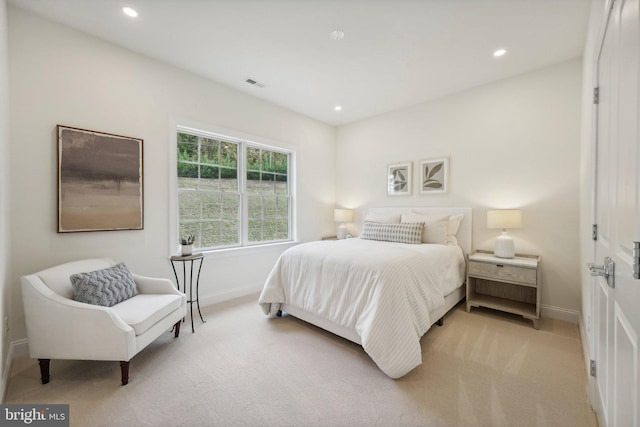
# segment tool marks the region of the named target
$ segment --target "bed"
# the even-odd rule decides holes
[[[273,318],[284,312],[361,345],[381,370],[391,378],[400,378],[422,363],[420,338],[436,322],[442,323],[443,316],[465,297],[465,256],[471,251],[471,208],[421,208],[373,208],[368,211],[362,237],[370,237],[374,226],[391,229],[399,226],[378,224],[427,221],[420,241],[439,241],[435,243],[410,244],[359,238],[330,241],[307,242],[289,249],[281,255],[265,283],[259,302],[264,313]],[[442,235],[432,233],[441,229],[444,223],[445,238],[442,242]],[[453,233],[454,219],[460,220],[456,224],[457,232]],[[405,227],[415,231],[419,225]],[[427,229],[433,234],[427,236]]]

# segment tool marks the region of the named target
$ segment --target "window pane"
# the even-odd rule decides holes
[[[187,161],[198,162],[198,148],[197,137],[179,132],[178,137],[178,142],[177,151],[178,161]]]
[[[273,197],[265,197],[264,200],[264,205],[263,214],[265,218],[272,218],[276,216],[276,211],[277,213],[276,207],[277,199]]]
[[[257,219],[262,220],[262,212],[263,200],[261,196],[250,196],[247,198],[248,208],[248,215],[249,219]]]
[[[261,182],[259,188],[261,193],[268,193],[272,194],[275,193],[275,175],[270,173],[262,173],[261,176]]]
[[[222,166],[228,167],[233,169],[237,169],[238,163],[237,165],[238,149],[238,144],[229,142],[220,142],[220,161],[219,165]]]
[[[283,217],[288,218],[289,214],[289,201],[288,197],[286,198],[282,197],[278,197],[277,200],[277,204],[276,215],[279,217]]]
[[[288,171],[288,155],[283,153],[276,153],[278,152],[274,153],[275,170],[277,173],[284,174],[286,175]]]
[[[220,221],[209,221],[202,224],[202,244],[198,247],[213,247],[221,245],[220,228]]]
[[[178,188],[190,189],[194,189],[197,187],[198,179],[198,164],[192,164],[179,162],[177,166],[178,168]]]
[[[179,217],[181,221],[198,220],[200,219],[200,195],[196,192],[181,192],[179,195]]]
[[[202,195],[202,218],[206,220],[220,219],[221,215],[222,207],[222,203],[220,194],[216,193],[206,193]]]
[[[262,170],[265,171],[271,171],[269,172],[275,171],[275,166],[274,159],[273,157],[274,153],[270,151],[262,151]]]
[[[240,196],[237,194],[222,194],[221,197],[221,218],[228,221],[231,220],[237,223],[239,219],[240,203]]]
[[[236,221],[221,221],[221,244],[228,245],[237,244],[239,241],[239,233],[238,231],[239,221],[235,220]]]
[[[249,233],[248,240],[251,242],[257,242],[263,240],[262,235],[262,220],[253,220],[249,219],[248,229]]]
[[[205,138],[201,138],[201,163],[219,165],[219,142],[215,140]]]
[[[276,225],[276,239],[288,239],[289,237],[288,223],[288,219],[286,218],[282,218],[277,220]]]
[[[261,168],[260,163],[261,165],[260,149],[255,148],[251,147],[246,148],[247,158],[247,171],[260,171]]]
[[[238,192],[239,190],[238,188],[237,169],[225,168],[220,168],[221,179],[220,182],[220,190],[227,192]]]

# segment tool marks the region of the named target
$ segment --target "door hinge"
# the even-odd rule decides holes
[[[599,104],[599,87],[595,87],[593,90],[593,104]]]
[[[590,374],[592,377],[596,377],[596,364],[595,360],[590,360]]]
[[[640,242],[635,241],[637,242],[633,242],[632,261],[632,273],[633,279],[640,279]]]
[[[598,239],[598,226],[597,224],[593,224],[592,227],[592,240],[597,241]]]

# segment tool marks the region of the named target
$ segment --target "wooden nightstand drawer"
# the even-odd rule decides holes
[[[537,284],[537,270],[528,268],[499,264],[492,264],[481,262],[469,261],[469,275],[476,277],[480,277],[492,280],[503,280],[509,282],[514,282],[536,286]]]

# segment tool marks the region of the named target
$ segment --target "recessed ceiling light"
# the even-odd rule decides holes
[[[335,111],[340,111],[342,110],[342,106],[338,105],[337,104],[334,108]]]
[[[342,30],[336,29],[330,33],[330,37],[334,40],[341,40],[343,39],[345,34],[344,33]]]
[[[132,8],[128,7],[123,7],[122,10],[127,16],[134,18],[138,16],[138,12]]]
[[[494,57],[500,57],[505,55],[507,51],[504,49],[497,49],[493,54]]]

